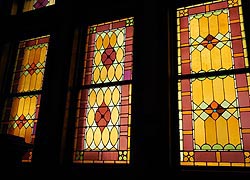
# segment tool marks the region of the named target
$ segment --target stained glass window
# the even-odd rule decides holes
[[[17,136],[24,138],[26,143],[33,144],[35,137],[40,105],[41,93],[46,61],[49,40],[49,36],[41,36],[43,37],[36,38],[20,41],[19,45],[13,77],[9,98],[8,98],[5,109],[5,114],[2,122],[1,123],[1,132]],[[29,149],[23,157],[22,162],[31,162],[32,158],[32,149]]]
[[[32,10],[34,10],[48,6],[53,5],[55,4],[55,0],[26,0],[24,1],[24,5],[23,12],[24,12]]]
[[[78,104],[77,118],[75,135],[74,154],[74,163],[105,163],[128,164],[130,161],[130,145],[131,123],[131,103],[132,83],[131,85],[132,75],[133,45],[133,17],[95,25],[89,27],[88,31],[84,64],[84,71],[82,81],[82,86],[79,93]]]
[[[178,55],[178,94],[180,146],[180,164],[184,166],[238,166],[243,167],[250,166],[250,123],[249,119],[250,111],[249,90],[250,80],[249,67],[245,33],[243,21],[243,14],[241,0],[220,0],[177,9]]]

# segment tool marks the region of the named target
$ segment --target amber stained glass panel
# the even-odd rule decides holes
[[[89,33],[87,39],[86,52],[84,64],[84,72],[82,84],[83,86],[79,93],[77,119],[75,136],[74,155],[74,163],[103,163],[130,164],[130,158],[131,111],[132,76],[133,24],[133,17],[116,21],[100,24],[89,27]]]
[[[5,108],[5,113],[3,121],[1,123],[1,132],[17,136],[24,138],[25,142],[32,145],[34,142],[35,137],[40,105],[41,93],[43,82],[49,40],[49,36],[41,36],[43,37],[36,38],[20,41],[16,61],[16,63],[13,75],[12,86],[10,93],[10,97],[7,101]],[[22,162],[31,162],[32,158],[32,148],[30,148],[23,157]]]
[[[247,53],[241,0],[234,1],[220,0],[177,9],[178,55],[178,71],[179,79],[178,84],[180,151],[180,165],[191,166],[250,166],[250,124],[246,117],[250,114],[249,93],[249,73],[244,73],[238,74],[238,69],[249,68]]]

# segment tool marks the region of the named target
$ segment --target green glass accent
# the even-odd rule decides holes
[[[236,146],[236,150],[242,150],[243,149],[241,144],[239,144]]]
[[[202,45],[198,45],[197,50],[202,51],[205,47]]]
[[[201,150],[200,146],[196,144],[195,145],[195,149],[197,150]]]
[[[223,13],[227,13],[228,12],[226,8],[225,11],[221,10],[217,10],[213,12],[214,15],[218,15],[222,13],[223,11]]]
[[[219,144],[217,144],[213,146],[212,149],[215,150],[223,150],[223,146]]]
[[[228,120],[231,116],[233,114],[231,114],[227,111],[225,111],[222,115],[222,117]]]
[[[196,15],[191,16],[195,18],[197,19],[201,19],[199,18],[203,17],[203,14],[198,14]]]
[[[223,79],[227,77],[227,75],[222,75],[218,76],[219,78]]]
[[[206,79],[206,77],[201,77],[197,78],[198,80],[202,81]]]
[[[216,45],[216,47],[220,49],[224,47],[224,43],[220,42],[219,41]]]
[[[201,146],[201,149],[204,150],[211,150],[212,149],[210,145],[206,144],[205,144]]]
[[[193,113],[193,120],[195,121],[199,116],[194,112]]]
[[[36,69],[35,73],[38,74],[42,71],[40,69]]]
[[[204,17],[209,17],[213,15],[213,12],[208,12],[204,14]],[[215,14],[215,13],[214,12],[214,14]]]
[[[83,160],[84,159],[83,154],[83,152],[80,152],[79,156],[80,154],[80,160]]]
[[[23,71],[25,72],[21,72],[23,73],[19,75],[23,75],[22,74],[26,76],[30,74],[29,73],[28,71]]]
[[[17,126],[17,124],[15,122],[13,125],[14,130]],[[10,125],[11,125],[11,124],[10,123]]]
[[[30,65],[28,64],[24,66],[26,67],[25,68],[26,70],[30,68]]]
[[[217,77],[215,76],[208,76],[208,79],[211,80],[215,79]]]
[[[77,151],[75,156],[75,160],[79,160],[80,158],[79,152]]]
[[[126,22],[126,26],[133,26],[134,25],[134,21],[132,17],[131,19],[127,19]]]
[[[202,109],[206,109],[208,106],[208,104],[204,102],[203,101],[200,105],[201,110]]]
[[[206,112],[204,112],[199,116],[203,119],[201,120],[206,120],[209,116]]]
[[[19,118],[20,117],[16,115],[14,118],[14,120],[18,120]]]
[[[236,149],[234,145],[230,144],[226,144],[228,145],[225,145],[224,149],[227,150],[235,150]]]
[[[31,119],[35,119],[35,112],[31,117]]]
[[[25,129],[26,128],[27,129],[28,128],[30,124],[27,122],[24,124]]]
[[[89,33],[92,34],[92,33],[96,33],[96,26],[92,27],[90,27]]]

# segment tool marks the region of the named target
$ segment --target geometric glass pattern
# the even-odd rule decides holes
[[[46,61],[49,39],[49,35],[22,41],[20,41],[19,44],[15,67],[13,74],[13,76],[10,93],[5,108],[5,112],[3,120],[1,123],[1,132],[22,137],[24,138],[26,143],[30,144],[34,143],[40,105],[41,93]],[[24,156],[22,160],[24,162],[31,162],[32,154],[32,149],[29,150]]]
[[[250,84],[248,59],[242,9],[241,0],[219,0],[181,8],[177,8],[178,72],[178,98],[179,120],[180,148],[180,164],[186,166],[236,166],[245,167],[250,166],[250,122],[248,118],[250,114],[250,107],[249,88]]]
[[[53,5],[55,4],[55,0],[25,0],[24,3],[23,12],[34,10],[42,8],[48,6]]]
[[[83,71],[82,86],[79,91],[77,117],[75,134],[74,153],[74,163],[111,163],[128,164],[130,161],[130,145],[131,123],[131,109],[132,79],[133,35],[133,17],[119,20],[95,25],[89,27],[87,37],[85,58],[83,62]]]

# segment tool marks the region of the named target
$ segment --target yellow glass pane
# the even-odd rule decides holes
[[[118,48],[117,52],[116,57],[117,62],[119,63],[123,60],[124,54],[123,49],[122,48]]]
[[[41,90],[42,88],[43,78],[44,76],[42,72],[39,72],[36,76],[36,80],[35,87],[33,87],[37,90]]]
[[[19,136],[20,130],[18,127],[14,129],[12,134],[16,136]]]
[[[106,105],[109,105],[110,104],[112,96],[111,98],[111,92],[110,88],[107,88],[106,92],[105,90],[104,101]]]
[[[48,48],[47,45],[44,45],[41,49],[40,62],[41,64],[45,63],[46,59],[47,53]]]
[[[100,77],[100,71],[98,67],[96,67],[95,69],[94,67],[94,71],[93,78],[95,83],[97,83]]]
[[[24,87],[23,91],[25,91],[25,92],[30,90],[30,86],[31,76],[32,75],[28,74],[25,79]]]
[[[111,112],[111,118],[112,124],[116,124],[117,123],[119,119],[118,120],[119,116],[119,111],[117,107],[114,107]]]
[[[232,118],[231,116],[228,120],[228,124],[229,138],[229,142],[235,146],[238,146],[236,145],[240,144],[240,137],[239,126],[239,122],[236,118],[232,116]]]
[[[25,139],[25,143],[26,141],[25,135],[26,131],[26,128],[24,126],[20,129],[19,136],[20,137],[24,137]]]
[[[35,73],[31,75],[30,84],[30,91],[32,91],[37,90],[35,86],[36,86],[37,76],[37,74]]]
[[[102,46],[103,40],[101,36],[102,35],[99,35],[96,41],[96,49],[99,50],[100,50]]]
[[[211,34],[214,38],[218,33],[219,32],[218,25],[218,17],[213,15],[208,18],[209,24],[210,25],[209,28],[209,34]]]
[[[29,61],[30,52],[27,47],[24,51],[24,58],[22,64],[24,66],[26,66],[27,65]]]
[[[198,80],[194,80],[192,83],[192,92],[193,102],[198,105],[203,101],[203,95],[202,86],[202,82]]]
[[[224,88],[223,88],[225,91],[225,100],[226,100],[230,103],[234,102],[236,98],[236,94],[235,83],[234,79],[231,77],[229,76],[225,78],[224,81]]]
[[[117,79],[117,80],[121,80],[121,79],[123,76],[122,77],[123,73],[123,69],[121,64],[118,64],[116,68],[115,75]]]
[[[189,22],[190,24],[189,23],[190,31],[190,37],[194,39],[197,39],[195,38],[199,37],[199,28],[196,27],[199,27],[199,23],[198,19],[194,18]]]
[[[33,130],[30,126],[26,129],[25,136],[25,142],[27,143],[31,143],[32,141],[32,136],[31,135]]]
[[[24,3],[24,7],[23,12],[25,12],[33,9],[33,6],[34,0],[25,0]]]
[[[228,14],[224,13],[221,13],[218,17],[219,26],[219,30],[221,34],[225,34],[229,31],[228,27],[229,29]]]
[[[91,90],[90,91],[89,100],[89,104],[91,107],[94,106],[95,103],[97,99],[95,90],[93,89]]]
[[[96,128],[94,132],[94,138],[93,136],[95,145],[99,145],[100,141],[101,141],[102,135],[100,128]],[[92,147],[91,148],[92,150]]]
[[[212,68],[211,65],[211,51],[206,48],[204,48],[201,53],[202,68],[202,70],[207,71],[211,69]]]
[[[115,69],[113,65],[111,65],[108,70],[108,76],[109,82],[110,80],[111,82],[114,77],[115,73]]]
[[[114,88],[112,96],[112,100],[115,106],[116,105],[117,105],[120,99],[120,92],[118,88],[116,88],[118,87]]]
[[[219,70],[222,66],[222,64],[221,60],[217,60],[221,58],[221,53],[219,49],[215,47],[211,50],[211,60],[212,66],[211,68],[215,70]]]
[[[232,68],[232,64],[233,66],[232,61],[233,63],[232,58],[232,52],[231,48],[227,46],[223,46],[223,48],[221,50],[221,59],[222,67],[226,69]]]
[[[103,42],[103,47],[106,49],[108,47],[109,43],[109,37],[107,33],[104,37]]]
[[[30,48],[26,50],[30,51],[28,61],[29,65],[31,65],[34,61],[36,49],[34,48]]]
[[[104,146],[107,146],[108,143],[110,138],[109,135],[110,134],[108,129],[109,128],[105,127],[102,133],[102,142]]]
[[[114,47],[116,43],[117,40],[116,35],[113,31],[112,34],[110,38],[110,43],[111,47]]]
[[[32,115],[36,112],[37,102],[37,96],[32,96],[30,100],[30,110],[29,111],[30,115]]]
[[[206,132],[205,130],[206,136],[206,143],[210,145],[210,146],[214,146],[212,145],[216,144],[217,140],[216,133],[216,124],[214,119],[210,118],[208,118],[205,122],[205,128]]]
[[[192,67],[192,71],[196,72],[196,73],[200,71],[201,69],[201,55],[200,51],[196,50],[195,50],[191,53]]]
[[[110,141],[113,146],[117,143],[119,136],[119,135],[118,131],[116,127],[114,127],[111,129],[110,136]]]
[[[228,131],[227,122],[224,118],[220,117],[216,120],[217,133],[218,143],[222,145],[224,147],[225,145],[229,143],[228,135]]]
[[[90,109],[87,116],[87,122],[89,126],[92,126],[94,122],[95,118],[95,113],[93,109]]]
[[[124,42],[124,35],[122,31],[118,34],[117,40],[117,44],[120,46],[122,46]]]
[[[199,32],[200,30],[199,35],[203,37],[207,37],[207,36],[209,33],[208,18],[204,16],[202,16],[199,20],[199,26],[198,26],[195,28],[199,27]]]
[[[213,99],[213,87],[212,80],[210,80],[206,78],[206,79],[202,81],[202,89],[201,94],[202,94],[204,99],[203,99],[205,103],[210,104],[212,103]]]
[[[97,105],[100,106],[102,105],[104,99],[104,95],[102,89],[99,89],[98,93],[97,91]]]
[[[22,74],[19,80],[17,91],[19,92],[23,92],[26,78],[24,78],[26,77]]]
[[[198,119],[194,121],[194,130],[195,144],[199,145],[201,147],[204,143],[205,145],[205,129],[204,120],[203,120],[200,118],[198,118]]]
[[[219,104],[221,104],[224,100],[225,99],[224,94],[224,87],[223,80],[219,78],[217,78],[213,80],[213,84],[214,100]]]
[[[24,103],[23,114],[26,118],[27,115],[34,114],[32,113],[34,112],[30,113],[30,99],[31,98],[27,97],[24,99]]]
[[[105,66],[103,66],[101,70],[101,76],[100,77],[102,82],[104,82],[106,80],[107,76],[107,70]]]
[[[95,66],[98,66],[101,62],[101,54],[99,50],[98,53],[97,51],[95,55],[94,62]]]
[[[17,116],[20,117],[23,113],[23,111],[25,100],[24,98],[20,98],[18,107]]]
[[[92,145],[91,144],[93,140],[94,134],[92,128],[88,128],[86,134],[86,143],[88,147]]]
[[[35,49],[34,63],[36,64],[40,61],[41,53],[41,48],[39,47]]]

